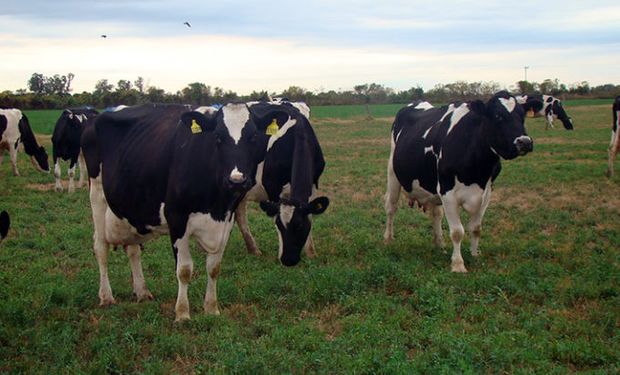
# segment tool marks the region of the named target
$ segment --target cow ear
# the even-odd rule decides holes
[[[0,214],[0,239],[1,239],[5,238],[8,232],[10,225],[10,218],[7,212],[3,210]]]
[[[528,111],[539,112],[543,107],[544,103],[540,100],[534,99],[530,99],[521,105],[525,112],[527,113]]]
[[[277,129],[282,126],[292,117],[294,117],[294,108],[277,104],[265,103],[258,103],[250,107],[250,112],[259,131],[267,131],[269,135],[274,135],[273,130],[277,131]],[[278,127],[273,129],[274,125]]]
[[[471,102],[470,101],[469,106],[470,110],[480,115],[484,115],[486,112],[486,107],[485,103],[479,100],[475,100]]]
[[[310,202],[309,203],[307,208],[308,212],[308,214],[318,215],[323,213],[328,207],[330,202],[328,198],[324,196],[316,198]]]
[[[261,209],[270,217],[274,217],[279,211],[279,204],[271,201],[261,201],[259,204]]]
[[[216,126],[216,121],[215,116],[211,117],[211,116],[208,117],[203,114],[199,112],[194,111],[190,111],[182,114],[181,119],[182,124],[190,129],[193,134],[197,134],[203,132],[209,132],[214,130]]]

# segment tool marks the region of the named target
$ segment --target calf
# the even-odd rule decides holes
[[[53,156],[55,183],[55,191],[62,191],[60,160],[69,161],[70,163],[68,172],[69,180],[68,190],[70,193],[74,191],[74,181],[75,167],[79,160],[80,177],[78,183],[78,188],[82,187],[86,173],[86,167],[80,147],[80,140],[86,121],[95,117],[99,113],[95,110],[90,108],[82,108],[78,109],[65,109],[57,121],[52,136]]]
[[[4,150],[9,152],[14,175],[19,176],[17,165],[17,153],[20,143],[24,145],[24,152],[31,157],[32,164],[40,171],[49,173],[48,156],[44,147],[39,145],[31,128],[27,117],[19,109],[0,109],[0,163],[2,162]]]
[[[405,190],[412,206],[415,202],[430,212],[433,224],[434,242],[438,247],[443,245],[441,222],[444,209],[448,221],[453,247],[451,268],[453,272],[467,272],[461,253],[461,242],[465,233],[458,213],[461,206],[471,215],[468,227],[471,234],[471,254],[477,256],[483,215],[490,201],[492,183],[500,173],[500,159],[512,159],[533,151],[533,142],[524,129],[525,110],[507,91],[501,91],[493,96],[487,103],[476,101],[465,103],[453,103],[440,108],[435,108],[427,102],[415,103],[399,111],[392,126],[390,154],[387,171],[387,192],[385,198],[387,222],[384,238],[387,243],[393,239],[393,222],[401,189]]]
[[[545,117],[546,121],[546,131],[549,127],[553,128],[553,121],[556,119],[560,119],[566,130],[573,130],[572,120],[566,113],[560,100],[552,96],[546,95],[525,95],[521,96],[515,96],[518,102],[523,105],[527,105],[529,109],[528,112],[533,117]]]
[[[10,225],[10,219],[9,215],[6,211],[2,211],[1,213],[0,211],[0,241],[1,241],[7,236]]]
[[[219,314],[216,292],[216,282],[224,249],[234,221],[234,212],[247,191],[254,185],[258,163],[264,159],[269,136],[264,133],[274,118],[279,126],[285,126],[294,120],[280,106],[249,108],[246,104],[229,104],[216,111],[203,108],[204,113],[179,105],[145,105],[127,108],[98,116],[93,126],[87,126],[82,137],[82,145],[90,180],[90,197],[95,230],[94,248],[100,271],[99,299],[102,306],[114,302],[107,274],[107,258],[109,245],[123,245],[129,258],[133,276],[133,289],[139,300],[153,298],[145,284],[140,261],[140,245],[161,234],[169,234],[176,262],[178,293],[175,310],[177,322],[190,318],[187,290],[193,271],[193,264],[189,249],[189,238],[194,238],[207,254],[207,270],[208,280],[204,303],[205,313]]]
[[[247,220],[247,201],[260,202],[260,206],[269,216],[273,217],[279,237],[279,259],[284,265],[293,266],[299,262],[302,248],[306,248],[308,256],[314,256],[314,246],[311,234],[311,216],[320,214],[327,209],[330,200],[326,197],[315,197],[319,178],[325,168],[325,163],[320,145],[308,120],[309,108],[303,103],[293,103],[280,100],[267,103],[254,102],[248,103],[251,107],[262,104],[264,110],[278,105],[295,120],[282,127],[271,124],[267,131],[271,133],[264,162],[259,164],[256,184],[248,193],[237,209],[235,217],[249,252],[257,255],[261,254],[250,231]]]
[[[614,170],[613,163],[617,153],[620,146],[620,132],[617,130],[620,126],[620,96],[617,96],[614,101],[612,105],[612,114],[613,120],[612,129],[612,133],[610,145],[608,151],[608,163],[607,176],[611,178],[613,175]]]

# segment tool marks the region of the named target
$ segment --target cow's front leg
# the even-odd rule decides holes
[[[259,250],[255,240],[250,231],[247,218],[247,206],[248,202],[247,199],[243,199],[238,206],[236,211],[235,218],[236,221],[245,243],[246,244],[247,252],[258,256],[262,255],[261,251]]]
[[[108,274],[108,266],[107,262],[109,249],[109,245],[105,239],[105,214],[107,207],[107,203],[105,199],[101,182],[101,178],[91,179],[89,198],[90,199],[94,228],[93,243],[93,248],[98,265],[100,277],[100,285],[98,294],[100,301],[100,306],[105,306],[115,303],[110,284]]]
[[[617,154],[619,146],[620,136],[620,132],[616,131],[612,133],[612,137],[610,145],[608,151],[608,163],[607,176],[611,178],[613,176],[614,168],[613,164]]]
[[[430,211],[431,218],[432,222],[433,232],[433,244],[437,247],[441,248],[445,246],[442,230],[443,208],[440,204],[432,207]]]
[[[83,187],[85,179],[86,179],[87,171],[86,163],[84,157],[82,153],[81,152],[78,158],[79,168],[79,172],[80,174],[77,186],[78,189]]]
[[[490,180],[481,195],[482,196],[475,196],[469,197],[464,204],[464,207],[470,216],[468,224],[468,228],[471,238],[470,251],[473,256],[479,256],[479,244],[481,233],[482,220],[491,198],[491,184]]]
[[[547,129],[551,128],[553,129],[553,116],[551,115],[547,115],[546,118],[546,123],[545,130],[549,130]]]
[[[178,283],[178,293],[175,308],[175,312],[176,316],[175,321],[178,322],[190,319],[190,310],[188,296],[188,285],[191,280],[193,269],[193,262],[191,257],[187,232],[183,237],[173,240],[171,235],[171,239],[173,242],[173,246],[176,257],[176,271]]]
[[[464,236],[464,229],[461,223],[459,212],[459,203],[455,193],[453,190],[448,192],[444,195],[441,198],[445,213],[449,226],[451,239],[453,244],[453,251],[451,259],[451,271],[454,272],[465,273],[467,270],[464,265],[464,261],[461,254],[461,243]]]
[[[395,214],[398,208],[398,202],[401,189],[401,186],[394,172],[392,163],[393,159],[393,152],[394,147],[392,145],[392,154],[391,154],[388,162],[387,183],[385,198],[386,226],[384,234],[384,243],[387,244],[391,242],[394,238],[393,224]]]
[[[72,159],[70,162],[70,166],[68,170],[68,176],[69,180],[68,187],[68,192],[72,194],[75,190],[74,178],[75,178],[76,161],[78,161]]]
[[[129,260],[132,273],[132,283],[134,295],[136,296],[138,302],[146,300],[152,300],[153,296],[148,289],[146,285],[143,273],[141,262],[141,245],[128,245],[124,247]]]
[[[310,230],[309,234],[308,232],[308,237],[304,246],[305,251],[308,258],[315,258],[316,254],[314,242],[312,236],[312,230]]]
[[[61,175],[61,171],[60,160],[56,157],[54,157],[54,167],[55,187],[55,191],[60,192],[62,191]]]
[[[17,153],[18,149],[13,145],[10,145],[9,150],[9,154],[13,172],[14,176],[19,176],[19,173],[17,167]]]

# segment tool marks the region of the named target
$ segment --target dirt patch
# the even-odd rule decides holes
[[[55,183],[48,183],[46,184],[27,184],[26,187],[27,188],[31,190],[40,191],[44,192],[45,191],[54,191],[55,187]],[[68,187],[68,181],[62,181],[63,191],[67,191]],[[87,184],[83,185],[83,187],[78,189],[77,185],[77,181],[75,181],[75,187],[76,191],[83,189],[85,189],[85,185],[87,188]]]
[[[339,336],[342,332],[342,326],[338,319],[341,314],[341,310],[340,306],[336,305],[330,305],[325,308],[319,313],[318,318],[318,329],[325,334],[325,338],[329,341],[332,341]]]
[[[223,310],[224,315],[228,316],[234,320],[239,321],[254,322],[256,319],[256,309],[254,305],[232,304]]]

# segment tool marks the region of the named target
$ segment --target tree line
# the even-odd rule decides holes
[[[418,86],[398,91],[377,83],[367,83],[354,86],[351,90],[332,90],[316,92],[296,86],[291,86],[281,92],[254,91],[247,95],[241,95],[236,92],[198,82],[190,83],[181,90],[172,93],[155,86],[148,85],[141,76],[132,81],[123,79],[114,84],[105,79],[98,80],[92,92],[72,93],[71,83],[76,78],[74,74],[46,76],[39,73],[33,73],[27,83],[27,88],[13,91],[4,91],[0,93],[0,107],[14,107],[24,109],[59,109],[71,107],[90,106],[102,108],[123,104],[130,105],[145,103],[179,103],[199,105],[207,105],[237,101],[260,100],[269,97],[283,97],[296,101],[304,101],[310,105],[381,104],[394,103],[403,104],[422,99],[437,103],[446,102],[450,100],[463,100],[484,99],[503,88],[496,82],[475,82],[459,81],[447,84],[438,84],[428,91]],[[557,96],[562,99],[577,98],[612,98],[620,94],[620,85],[608,84],[591,87],[587,81],[569,85],[562,83],[557,79],[547,79],[542,82],[518,81],[510,90],[516,94],[526,93],[530,94],[537,93]]]

